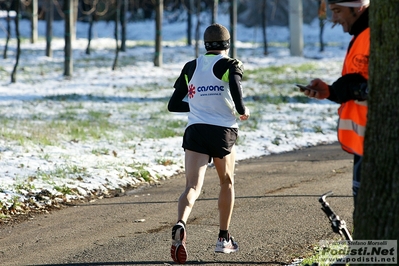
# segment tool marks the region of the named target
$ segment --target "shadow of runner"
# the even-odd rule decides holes
[[[91,203],[66,204],[71,207],[75,206],[84,207],[104,206],[115,205],[133,205],[160,204],[165,204],[176,203],[176,200],[172,201],[156,201],[134,202],[123,202],[113,203],[105,202],[97,203],[99,202]],[[236,196],[235,198],[236,200],[243,199],[250,199],[271,198],[315,198],[319,199],[320,195],[310,195],[312,194],[304,195],[289,195],[286,194],[282,195],[270,195],[248,196]],[[350,195],[333,195],[328,198],[351,198],[354,196]],[[199,201],[216,201],[219,199],[217,198],[200,198],[196,200]]]

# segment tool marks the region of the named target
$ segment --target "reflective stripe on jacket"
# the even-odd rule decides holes
[[[363,154],[363,146],[366,123],[367,123],[367,113],[368,109],[366,101],[351,100],[342,104],[341,105],[338,111],[339,116],[338,131],[338,139],[343,149],[350,153],[362,156]],[[370,39],[370,28],[367,28],[357,36],[346,55],[342,72],[342,75],[353,73],[358,73],[368,80],[368,74]]]

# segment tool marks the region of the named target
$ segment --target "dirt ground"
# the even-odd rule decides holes
[[[352,156],[342,151],[338,144],[313,147],[282,154],[268,156],[238,162],[236,169],[236,201],[230,231],[240,246],[240,251],[234,254],[215,254],[214,249],[218,231],[218,217],[217,200],[219,188],[215,169],[208,168],[203,191],[193,210],[187,225],[187,247],[189,255],[186,265],[286,265],[291,263],[292,259],[312,253],[312,247],[321,240],[334,239],[340,236],[332,232],[328,219],[320,208],[319,198],[323,193],[332,190],[335,194],[327,199],[331,206],[341,218],[346,221],[350,230],[352,223],[353,199],[351,195],[352,163]],[[177,200],[184,188],[185,181],[184,176],[176,176],[157,185],[128,191],[119,196],[75,205],[27,217],[0,225],[0,265],[165,265],[174,264],[170,257],[171,228],[176,221]]]

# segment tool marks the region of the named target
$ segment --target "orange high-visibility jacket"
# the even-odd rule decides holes
[[[366,101],[349,100],[348,102],[342,103],[338,111],[339,116],[338,131],[338,139],[343,149],[350,153],[362,156],[363,154],[363,149],[364,137],[367,119],[367,113],[368,109]],[[370,39],[370,28],[367,28],[357,36],[347,53],[345,59],[342,71],[342,75],[353,73],[358,73],[368,80],[368,74]]]

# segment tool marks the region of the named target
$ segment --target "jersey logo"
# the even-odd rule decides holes
[[[369,59],[369,57],[367,55],[357,54],[353,57],[352,62],[358,69],[368,69]]]
[[[212,85],[208,86],[199,86],[198,88],[198,92],[205,92],[210,91],[214,92],[219,91],[224,91],[224,86]]]
[[[196,92],[195,86],[192,84],[190,84],[188,90],[188,96],[189,98],[193,98]]]

